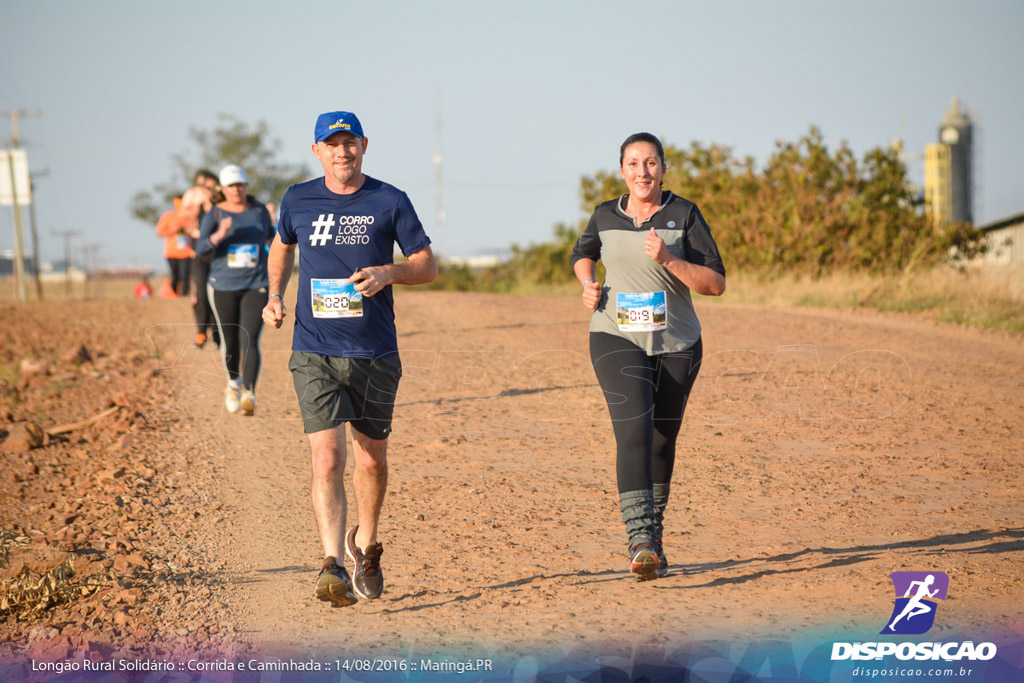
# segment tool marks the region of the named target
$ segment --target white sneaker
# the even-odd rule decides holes
[[[255,397],[252,391],[247,390],[243,390],[241,394],[240,403],[240,407],[243,415],[249,416],[253,415],[256,405]]]
[[[238,412],[240,407],[239,398],[239,389],[229,383],[225,391],[225,405],[229,413],[234,413]]]

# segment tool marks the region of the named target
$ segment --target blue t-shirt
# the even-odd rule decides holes
[[[367,176],[363,186],[351,195],[336,194],[327,189],[323,177],[290,187],[281,202],[278,234],[283,244],[298,244],[300,257],[293,350],[338,357],[377,358],[397,352],[392,286],[388,286],[372,297],[363,297],[346,282],[357,269],[392,264],[395,243],[406,257],[427,248],[430,242],[407,195],[389,184]]]
[[[274,230],[268,211],[264,205],[252,200],[248,208],[241,212],[226,211],[217,206],[203,216],[200,227],[200,236],[196,243],[196,255],[200,257],[209,252],[213,253],[208,282],[213,289],[219,291],[236,291],[264,288],[268,286],[267,265],[267,244],[273,239]],[[220,220],[228,217],[232,219],[231,228],[217,245],[211,244],[210,237],[218,229]]]

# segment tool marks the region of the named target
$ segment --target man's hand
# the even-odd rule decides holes
[[[601,300],[603,294],[601,284],[592,279],[587,281],[583,288],[582,297],[583,304],[590,310],[596,310]]]
[[[262,312],[263,321],[267,324],[275,328],[280,328],[286,316],[286,308],[281,297],[277,296],[271,296],[268,301]]]
[[[371,267],[358,269],[349,279],[349,282],[354,284],[356,290],[363,294],[364,296],[371,297],[392,283],[388,275],[388,269],[384,266]]]

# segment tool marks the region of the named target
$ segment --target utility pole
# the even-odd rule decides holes
[[[23,115],[28,117],[41,116],[41,111],[30,112],[21,110],[9,110],[0,113],[11,118],[12,122],[12,153],[8,155],[11,178],[12,199],[15,222],[14,242],[15,246],[15,271],[17,280],[18,298],[21,302],[27,300],[24,266],[24,248],[23,244],[24,234],[22,223],[21,209],[18,198],[13,151],[19,149],[19,117]]]
[[[445,200],[443,184],[442,163],[442,118],[439,110],[435,123],[435,152],[433,156],[433,161],[435,169],[435,232],[434,237],[437,241],[437,255],[439,260],[444,257],[443,234],[443,224],[445,215],[444,208]]]
[[[99,285],[93,282],[94,276],[96,269],[96,256],[99,250],[103,245],[99,243],[90,243],[83,246],[82,251],[86,269],[86,293],[83,297],[87,299],[94,298],[103,298],[95,296]]]
[[[64,241],[64,250],[66,281],[66,295],[70,300],[72,291],[71,284],[71,261],[70,238],[81,234],[80,231],[67,230],[69,231],[51,231],[51,234],[62,237]]]
[[[33,266],[37,297],[39,301],[43,300],[43,291],[41,280],[39,250],[39,244],[35,208],[36,202],[32,201],[29,206],[30,212],[30,220],[33,254]],[[30,185],[31,193],[34,198],[35,192],[35,178],[44,177],[49,173],[48,169],[43,171],[35,173],[30,173]]]

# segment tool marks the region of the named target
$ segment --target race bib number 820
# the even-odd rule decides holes
[[[363,297],[347,279],[311,279],[311,291],[312,311],[314,318],[338,318],[363,317]]]

